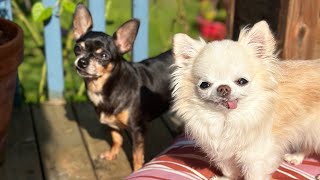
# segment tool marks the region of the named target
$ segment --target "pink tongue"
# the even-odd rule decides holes
[[[234,101],[229,101],[227,102],[229,110],[230,109],[236,109],[237,107],[237,102],[239,101],[236,100],[232,100]]]

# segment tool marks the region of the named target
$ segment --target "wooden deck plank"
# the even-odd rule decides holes
[[[80,128],[86,143],[89,153],[94,165],[97,176],[99,180],[116,179],[122,179],[127,176],[131,173],[131,167],[130,163],[132,158],[131,151],[131,146],[129,138],[123,132],[124,138],[124,142],[123,147],[118,156],[117,159],[110,161],[102,160],[97,156],[101,153],[111,148],[111,137],[110,133],[105,125],[101,124],[98,119],[92,105],[88,103],[78,103],[72,105],[76,113],[77,118],[79,122]]]
[[[71,107],[69,105],[63,106],[46,104],[42,104],[39,106],[33,106],[32,110],[34,117],[36,132],[39,144],[45,177],[47,179],[88,179],[93,180],[97,178],[93,170],[92,164],[89,158],[85,147]]]
[[[26,179],[39,180],[43,179],[39,157],[39,153],[38,152],[34,134],[32,121],[30,109],[26,104],[20,108],[16,108],[13,110],[12,117],[10,124],[6,154],[6,160],[4,164],[0,168],[0,176],[2,180],[15,180],[17,179],[22,180]]]
[[[131,173],[132,152],[131,141],[127,132],[124,132],[124,143],[123,148],[116,160],[110,161],[101,160],[97,157],[100,153],[110,148],[111,138],[110,134],[105,126],[99,123],[91,103],[80,103],[71,105],[58,105],[42,104],[38,106],[27,107],[26,105],[23,109],[15,109],[14,118],[11,128],[13,133],[9,133],[9,148],[12,148],[7,154],[9,163],[4,166],[0,167],[0,177],[5,180],[18,179],[92,179],[106,180],[104,179],[122,179]],[[148,124],[148,130],[146,138],[145,158],[147,162],[157,155],[171,144],[173,138],[172,133],[168,126],[164,121],[169,121],[169,114],[166,118],[157,118]],[[32,118],[34,119],[36,132],[33,132],[32,122]],[[43,174],[41,173],[40,160],[39,154],[41,157],[43,168]],[[39,145],[40,154],[36,146],[37,141]]]

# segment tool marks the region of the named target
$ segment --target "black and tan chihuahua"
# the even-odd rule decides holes
[[[112,36],[108,35],[103,32],[96,32],[91,30],[92,26],[92,18],[90,13],[86,7],[82,4],[78,4],[75,11],[73,19],[73,34],[76,43],[74,49],[76,57],[75,66],[79,75],[83,77],[85,82],[88,96],[95,108],[101,123],[108,125],[111,129],[111,133],[113,142],[111,150],[101,154],[100,157],[109,160],[114,159],[118,153],[123,141],[120,131],[122,129],[126,129],[130,132],[133,142],[133,169],[136,170],[142,167],[144,160],[144,138],[146,131],[146,122],[155,118],[165,112],[169,107],[171,97],[170,84],[170,67],[173,62],[172,52],[168,51],[153,58],[147,59],[138,63],[133,63],[126,61],[123,57],[124,54],[131,50],[139,28],[139,21],[136,19],[131,19],[120,26]]]

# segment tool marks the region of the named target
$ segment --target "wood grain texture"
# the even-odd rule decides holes
[[[132,142],[128,131],[123,132],[124,141],[121,151],[116,160],[110,161],[102,160],[98,158],[101,152],[109,149],[111,144],[111,136],[108,128],[104,125],[100,124],[92,105],[86,101],[86,103],[68,104],[67,105],[59,104],[54,105],[46,103],[38,105],[25,106],[21,109],[14,109],[13,118],[10,129],[6,164],[0,165],[0,180],[30,179],[34,180],[47,179],[49,180],[54,179],[88,179],[92,180],[123,179],[132,172]],[[175,135],[179,134],[179,121],[170,118],[171,114],[167,114],[166,116],[162,116],[148,123],[147,129],[148,129],[145,139],[145,162],[149,161],[169,146],[172,142]]]
[[[280,36],[283,36],[282,57],[284,59],[314,59],[320,57],[320,1],[316,0],[311,0],[307,1],[301,0],[282,0],[281,4],[282,4],[281,12],[279,17],[282,23],[278,24],[278,29]]]
[[[10,124],[8,139],[6,150],[6,161],[0,167],[0,180],[26,180],[30,179],[35,180],[39,180],[43,179],[40,162],[39,155],[37,148],[35,134],[34,135],[32,120],[30,110],[28,106],[25,105],[19,108],[15,108],[12,113],[12,118]]]
[[[227,33],[227,37],[228,39],[232,39],[233,33],[234,24],[235,8],[235,1],[237,0],[225,0],[224,2],[226,7],[227,13],[226,23]]]
[[[37,136],[39,144],[41,157],[44,171],[45,179],[86,179],[95,180],[96,176],[93,170],[92,164],[86,150],[76,121],[70,105],[64,105],[66,106],[58,105],[42,104],[39,106],[33,106],[32,111],[34,118]]]
[[[89,155],[92,160],[95,171],[99,180],[118,179],[122,179],[130,174],[132,170],[130,163],[132,158],[131,149],[131,145],[130,141],[128,137],[125,133],[122,133],[124,137],[124,143],[116,159],[110,161],[99,158],[99,155],[106,150],[110,150],[111,146],[111,137],[110,130],[104,125],[100,123],[92,105],[89,103],[77,103],[72,105],[73,106],[77,119],[79,122],[80,129],[88,149]]]

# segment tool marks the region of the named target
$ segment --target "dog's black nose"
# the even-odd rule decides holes
[[[223,97],[224,97],[224,98],[229,96],[231,92],[231,88],[227,85],[221,85],[217,88],[217,92],[218,96]]]
[[[88,65],[88,61],[86,59],[82,58],[80,60],[79,58],[77,65],[81,68],[86,68]]]

